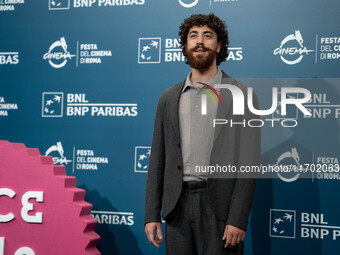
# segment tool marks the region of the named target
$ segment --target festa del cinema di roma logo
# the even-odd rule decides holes
[[[67,49],[68,47],[66,41],[64,37],[61,37],[60,40],[55,41],[49,48],[48,52],[43,55],[43,59],[45,60],[47,59],[50,65],[53,67],[58,69],[64,67],[67,63],[67,61],[72,59],[72,58],[76,56],[77,55],[72,55]]]
[[[296,30],[294,34],[291,34],[285,37],[281,42],[280,47],[276,48],[273,53],[275,55],[280,55],[281,60],[285,63],[289,65],[293,65],[299,63],[303,58],[304,54],[308,55],[310,51],[311,52],[315,51],[313,50],[308,50],[306,46],[303,45],[303,39],[300,30]],[[292,43],[297,42],[300,47],[289,47],[285,46],[286,44],[294,42]],[[295,59],[294,56],[298,56]]]
[[[179,0],[178,1],[182,6],[186,8],[190,8],[196,6],[199,1],[200,0],[193,0],[195,1],[189,0],[191,1],[185,0],[187,1]],[[191,3],[186,3],[186,2],[190,2]]]
[[[49,48],[48,52],[43,55],[43,59],[48,61],[49,64],[54,68],[59,69],[65,66],[69,60],[75,57],[76,61],[75,62],[76,68],[81,64],[102,64],[103,59],[112,57],[112,52],[110,49],[106,49],[98,48],[98,44],[93,42],[89,43],[84,43],[77,41],[76,44],[76,54],[71,54],[69,50],[68,51],[68,46],[66,42],[65,37],[61,37],[60,40],[55,41]]]
[[[55,152],[56,156],[53,156],[53,161],[55,165],[60,164],[66,164],[66,165],[71,162],[72,162],[72,160],[68,160],[64,154],[64,150],[61,142],[59,140],[56,145],[51,145],[53,146],[49,147],[45,153],[45,156],[48,156]]]

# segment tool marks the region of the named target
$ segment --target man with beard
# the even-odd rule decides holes
[[[160,97],[157,108],[146,189],[145,218],[144,222],[146,235],[150,243],[157,247],[163,240],[160,214],[163,201],[163,218],[166,222],[165,231],[166,255],[194,254],[207,255],[232,254],[243,254],[245,233],[255,190],[256,178],[240,178],[234,175],[213,176],[206,171],[198,171],[208,166],[234,166],[238,169],[242,166],[259,165],[260,159],[260,129],[240,126],[227,128],[213,127],[213,119],[230,119],[239,123],[251,119],[256,118],[244,104],[245,113],[242,117],[233,115],[232,106],[232,96],[229,90],[213,88],[215,84],[232,84],[242,90],[243,94],[247,96],[247,87],[241,84],[216,67],[227,58],[229,41],[225,23],[212,13],[208,15],[193,15],[185,20],[181,25],[179,34],[183,53],[192,69],[185,80],[166,90]],[[216,108],[213,99],[205,101],[205,111],[201,109],[202,97],[207,94],[215,95],[220,103]],[[253,102],[257,109],[257,99],[254,95]]]

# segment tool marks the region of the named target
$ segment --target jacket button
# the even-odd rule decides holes
[[[181,170],[182,168],[179,164],[177,167],[178,170]]]
[[[177,147],[180,148],[180,144],[177,144]]]

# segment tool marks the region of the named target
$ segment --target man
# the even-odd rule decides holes
[[[166,222],[166,255],[191,254],[209,255],[230,254],[243,254],[243,243],[255,190],[256,178],[243,178],[237,174],[212,175],[206,171],[199,171],[208,166],[231,166],[238,170],[242,166],[258,165],[260,161],[260,129],[243,125],[247,120],[256,118],[244,104],[245,113],[241,116],[233,114],[233,96],[228,89],[214,89],[214,84],[231,84],[240,88],[247,99],[247,88],[216,67],[228,57],[228,34],[225,23],[212,13],[208,15],[192,15],[181,24],[179,33],[183,52],[192,70],[185,80],[165,91],[160,97],[157,108],[146,189],[145,220],[145,231],[149,242],[158,248],[163,239],[160,214],[163,201],[163,218]],[[219,96],[220,104],[216,108],[212,98],[205,98],[205,110],[201,109],[202,96],[207,93],[212,95],[216,92],[215,97]],[[231,126],[219,125],[213,126],[214,119],[223,119],[239,123]],[[255,95],[252,100],[257,108],[257,99]]]

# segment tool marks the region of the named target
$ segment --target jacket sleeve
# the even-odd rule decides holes
[[[153,135],[152,143],[151,152],[148,170],[146,187],[145,204],[145,210],[144,225],[149,222],[161,222],[161,218],[160,214],[162,206],[163,188],[164,171],[165,161],[165,153],[164,130],[164,96],[162,95],[158,102],[155,119]]]
[[[235,181],[228,217],[226,224],[238,227],[246,231],[248,223],[248,219],[251,209],[255,193],[257,173],[238,173]],[[239,122],[245,120],[245,127],[241,126],[238,127],[237,134],[238,139],[236,147],[237,163],[237,169],[239,170],[241,166],[259,166],[261,159],[261,131],[259,127],[251,127],[247,125],[248,120],[253,119],[258,119],[258,116],[250,112],[247,105],[245,105],[245,115],[239,117]],[[258,109],[258,100],[255,94],[253,93],[254,108]]]

